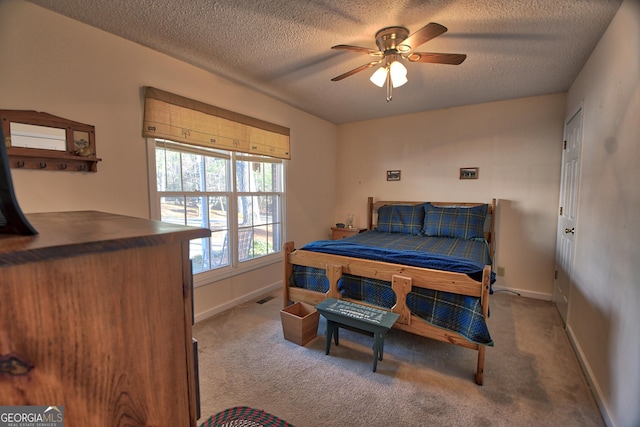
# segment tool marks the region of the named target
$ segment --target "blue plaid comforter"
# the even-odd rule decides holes
[[[419,236],[406,234],[369,231],[345,239],[333,241],[317,241],[306,245],[301,249],[312,251],[456,272],[465,273],[477,280],[481,280],[483,266],[491,263],[488,246],[484,241]],[[480,344],[493,345],[482,311],[480,298],[414,287],[407,297],[407,305],[411,312],[428,323],[460,334],[471,341]],[[351,298],[389,309],[396,303],[396,297],[389,282],[344,274],[337,286],[344,297]],[[330,287],[325,274],[325,270],[301,266],[294,266],[289,285],[326,293]],[[492,284],[496,277],[492,274]]]

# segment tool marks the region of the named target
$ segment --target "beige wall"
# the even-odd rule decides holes
[[[615,17],[568,93],[567,116],[582,104],[584,115],[579,208],[576,226],[575,275],[569,306],[568,329],[594,384],[594,388],[610,424],[623,427],[640,425],[640,305],[640,195],[637,176],[640,166],[640,2],[625,0]]]
[[[0,4],[0,109],[22,109],[42,111],[72,120],[94,125],[96,129],[97,155],[103,159],[96,173],[77,173],[11,169],[18,200],[24,212],[80,210],[97,210],[148,218],[149,210],[145,140],[141,136],[143,106],[141,86],[152,86],[290,128],[292,160],[286,165],[288,196],[286,214],[288,239],[304,242],[324,237],[327,226],[333,219],[335,179],[333,172],[336,138],[336,126],[288,106],[269,97],[154,51],[61,16],[27,2],[12,0],[2,0]],[[198,288],[196,292],[196,312],[209,314],[277,285],[281,280],[281,270],[279,264]]]
[[[553,285],[556,228],[565,95],[553,95],[489,103],[340,125],[338,132],[338,196],[334,222],[344,222],[347,213],[354,213],[356,225],[366,226],[366,202],[368,195],[383,200],[482,201],[498,198],[496,264],[505,268],[505,276],[498,278],[494,288],[506,287],[536,298],[550,299]],[[459,180],[460,167],[479,167],[479,180]],[[401,169],[401,180],[386,182],[386,171]]]

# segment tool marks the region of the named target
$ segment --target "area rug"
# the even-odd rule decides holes
[[[204,422],[200,427],[294,427],[294,426],[279,418],[261,410],[254,409],[244,406],[240,406],[227,409],[214,415]]]

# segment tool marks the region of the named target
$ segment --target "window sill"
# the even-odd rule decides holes
[[[228,278],[236,276],[258,269],[281,262],[282,260],[282,254],[280,253],[262,257],[255,260],[243,262],[237,268],[225,267],[210,271],[194,274],[194,288],[205,286]]]

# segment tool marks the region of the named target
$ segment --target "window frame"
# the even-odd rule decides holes
[[[236,156],[242,160],[255,159],[260,157],[243,153],[219,150],[224,153],[221,157],[228,155],[229,161],[228,171],[229,175],[229,180],[226,191],[219,191],[213,192],[203,191],[196,194],[200,195],[212,193],[216,195],[228,195],[228,207],[229,265],[193,274],[194,282],[194,287],[202,286],[218,281],[277,263],[282,261],[282,244],[285,240],[286,184],[286,162],[282,159],[270,158],[264,163],[278,163],[282,165],[282,187],[281,192],[237,192],[235,166]],[[277,195],[280,199],[280,224],[279,237],[280,247],[274,248],[274,253],[240,262],[238,251],[238,197],[245,195],[259,196],[266,195]],[[148,171],[149,205],[150,218],[154,220],[160,220],[161,216],[160,207],[160,197],[165,195],[157,191],[156,150],[157,143],[155,138],[146,138]],[[178,145],[186,145],[183,143],[176,143]],[[169,139],[168,143],[175,143]],[[182,196],[186,192],[180,192]],[[194,151],[198,151],[196,146]],[[188,152],[192,150],[184,150]]]

